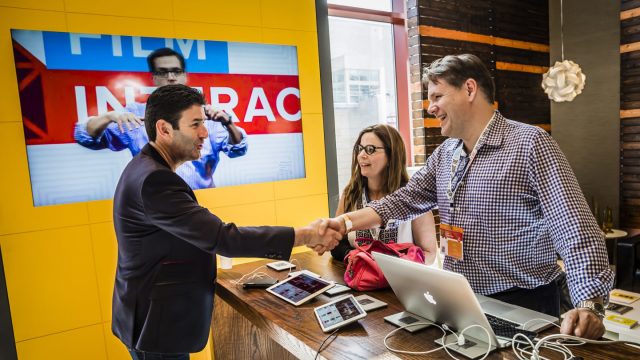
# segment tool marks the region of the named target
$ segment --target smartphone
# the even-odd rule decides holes
[[[606,308],[606,310],[610,311],[617,314],[623,314],[633,309],[633,307],[621,304],[610,302]]]
[[[243,288],[247,289],[250,288],[267,288],[277,283],[278,281],[277,279],[271,278],[259,278],[257,279],[253,279],[243,283]]]
[[[277,262],[272,262],[267,264],[268,267],[274,270],[279,271],[287,270],[292,269],[296,267],[297,266],[287,261],[275,261]]]

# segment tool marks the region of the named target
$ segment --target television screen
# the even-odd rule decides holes
[[[183,164],[176,171],[194,190],[198,189],[301,178],[305,177],[300,98],[296,46],[288,46],[201,40],[20,30],[11,30],[12,39],[34,206],[50,205],[112,198],[119,177],[125,165],[149,141],[144,126],[137,127],[135,123],[117,123],[124,113],[143,120],[146,98],[159,86],[175,82],[184,83],[203,92],[208,104],[229,114],[242,135],[242,140],[236,143],[229,134],[229,128],[213,121],[206,121],[209,137],[204,146],[201,159]]]

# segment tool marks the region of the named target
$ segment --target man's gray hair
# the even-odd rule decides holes
[[[480,58],[472,54],[463,54],[459,55],[448,55],[434,61],[430,64],[424,67],[422,79],[423,86],[427,87],[429,82],[437,83],[442,80],[455,87],[459,88],[470,78],[474,79],[490,104],[493,104],[495,100],[495,84],[488,69]]]

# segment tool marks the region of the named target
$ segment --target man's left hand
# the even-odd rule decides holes
[[[577,308],[567,312],[561,325],[560,333],[568,335],[573,335],[579,337],[590,339],[599,339],[604,334],[605,330],[603,322],[595,313],[588,309],[582,308]]]
[[[208,119],[225,124],[230,123],[231,119],[230,115],[229,115],[225,112],[222,110],[217,110],[211,105],[206,105],[204,106],[205,114]]]

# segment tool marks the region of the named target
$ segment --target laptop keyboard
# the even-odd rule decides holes
[[[518,328],[519,324],[496,317],[489,314],[485,314],[490,325],[494,332],[496,336],[510,339],[514,337],[518,333],[522,334],[531,340],[535,339],[537,334],[531,331],[520,329]]]

